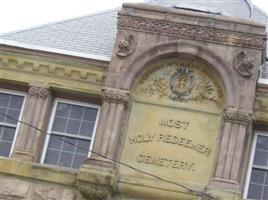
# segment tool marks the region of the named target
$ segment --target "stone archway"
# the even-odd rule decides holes
[[[134,87],[135,80],[139,78],[152,64],[165,58],[169,58],[184,55],[188,55],[201,61],[206,64],[208,70],[217,77],[217,82],[221,87],[225,94],[225,102],[220,108],[224,107],[224,112],[220,113],[223,117],[221,127],[219,124],[220,117],[212,119],[217,122],[217,128],[210,131],[219,132],[218,147],[213,149],[214,152],[217,157],[217,161],[210,160],[210,172],[206,173],[206,177],[211,176],[215,176],[212,180],[212,184],[217,184],[221,187],[239,189],[241,173],[240,170],[245,138],[248,126],[250,122],[250,115],[252,111],[252,106],[247,110],[241,109],[241,95],[236,92],[250,82],[245,81],[241,85],[241,78],[237,72],[217,55],[210,50],[202,46],[194,44],[191,42],[173,41],[155,45],[140,53],[130,60],[132,62],[125,62],[124,67],[116,68],[116,63],[112,62],[108,72],[102,96],[103,98],[102,112],[100,118],[100,126],[98,127],[96,140],[94,144],[93,150],[111,159],[118,159],[119,151],[120,138],[122,138],[122,125],[128,111],[127,105],[130,92]],[[90,159],[94,162],[98,160],[106,165],[111,161],[93,157]],[[252,102],[250,96],[245,96],[243,102]],[[127,160],[127,161],[134,165],[137,160],[135,157],[136,161]],[[188,180],[193,179],[193,176],[189,175]],[[198,179],[197,184],[203,181]],[[128,136],[126,132],[125,142]],[[215,173],[211,172],[215,167]],[[207,185],[208,179],[205,180]],[[182,119],[175,119],[179,121]],[[216,144],[214,139],[214,145]],[[160,159],[163,157],[157,157]]]
[[[201,46],[198,46],[190,42],[174,41],[159,44],[152,47],[144,52],[140,53],[133,62],[123,68],[117,80],[116,84],[112,86],[118,88],[125,90],[131,90],[132,87],[135,80],[151,63],[164,57],[168,57],[180,54],[189,54],[197,57],[207,62],[212,71],[214,71],[220,78],[224,88],[227,94],[231,94],[235,93],[235,88],[237,87],[238,83],[232,71],[231,66],[227,65],[219,56],[215,55],[212,51]],[[226,106],[232,106],[236,107],[239,101],[235,95],[228,95],[226,101]],[[111,87],[109,84],[109,77],[107,78],[108,87]]]

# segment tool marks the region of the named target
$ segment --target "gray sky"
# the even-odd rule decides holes
[[[1,0],[0,23],[0,33],[4,33],[34,26],[52,22],[56,21],[75,17],[85,15],[103,10],[117,7],[121,6],[125,2],[143,2],[143,0]],[[267,13],[268,13],[268,0],[252,0],[252,2]]]

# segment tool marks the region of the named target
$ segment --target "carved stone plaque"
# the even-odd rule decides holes
[[[218,142],[220,121],[220,112],[223,101],[223,92],[216,79],[204,64],[180,60],[168,60],[156,64],[141,76],[134,87],[132,98],[131,111],[126,133],[121,161],[144,171],[173,181],[187,184],[189,183],[204,186],[208,183],[209,179],[213,173],[214,161]],[[121,176],[143,176],[136,172],[121,165],[120,170]]]

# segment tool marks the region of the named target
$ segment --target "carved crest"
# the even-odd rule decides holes
[[[244,51],[241,51],[234,59],[233,66],[236,71],[242,76],[247,78],[251,76],[252,74],[252,70],[254,65],[253,64],[253,59],[248,57]]]
[[[213,106],[217,107],[222,105],[223,98],[223,94],[221,89],[219,85],[210,77],[210,73],[206,71],[202,64],[195,69],[189,62],[178,61],[163,61],[156,64],[152,66],[152,69],[147,71],[141,78],[136,86],[134,90],[134,95],[148,98],[157,100],[181,102],[193,104],[200,104],[208,106]]]
[[[178,69],[177,67],[177,71],[171,75],[170,80],[170,88],[172,92],[172,94],[170,98],[176,100],[176,99],[185,100],[188,98],[191,93],[191,92],[195,85],[195,79],[192,70],[190,69],[185,65],[181,65]]]
[[[130,36],[125,36],[124,38],[120,39],[118,43],[118,47],[116,51],[117,55],[123,57],[125,57],[129,55],[134,52],[134,51],[136,47],[137,42],[135,40],[133,35],[128,35]]]

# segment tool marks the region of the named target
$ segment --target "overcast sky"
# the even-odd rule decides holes
[[[34,26],[39,25],[56,21],[80,16],[85,15],[107,9],[114,8],[120,6],[125,2],[143,2],[143,0],[0,0],[1,4],[0,19],[0,33],[4,33]],[[263,10],[268,14],[268,0],[252,0],[252,2]]]

